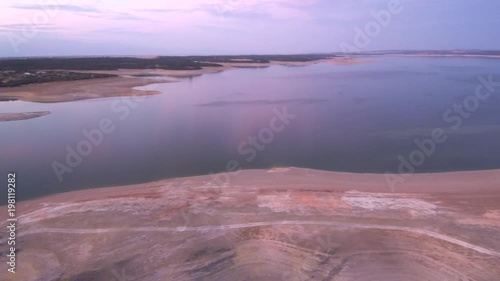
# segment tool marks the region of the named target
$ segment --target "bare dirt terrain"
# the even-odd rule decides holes
[[[496,281],[500,273],[500,170],[411,175],[392,192],[383,175],[327,172],[295,168],[277,168],[269,170],[246,170],[235,173],[164,180],[146,184],[69,192],[18,203],[18,264],[16,276],[0,271],[0,280],[232,280],[295,280],[376,281],[431,280]],[[7,211],[5,205],[0,210],[0,217],[5,229]],[[7,251],[3,236],[1,252]],[[6,264],[3,254],[0,263]]]

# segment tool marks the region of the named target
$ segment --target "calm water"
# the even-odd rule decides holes
[[[182,80],[177,83],[153,85],[163,93],[140,101],[113,98],[52,104],[21,102],[0,102],[0,112],[15,112],[49,110],[52,114],[37,119],[0,123],[0,172],[17,171],[19,175],[19,198],[24,199],[83,188],[145,182],[163,178],[204,174],[225,171],[227,163],[233,160],[243,168],[266,168],[274,166],[293,166],[338,171],[383,173],[387,171],[396,172],[400,162],[398,155],[406,157],[417,148],[414,140],[428,138],[434,128],[444,128],[448,137],[446,142],[438,145],[435,151],[415,172],[430,172],[500,168],[500,87],[473,112],[457,130],[451,129],[455,122],[446,122],[442,117],[446,111],[473,94],[479,82],[477,76],[492,74],[493,80],[500,81],[500,60],[445,58],[406,58],[384,57],[373,63],[344,66],[321,64],[304,67],[272,67],[264,69],[241,69]],[[96,129],[102,119],[110,119],[115,131],[104,135],[104,140],[91,151],[71,173],[63,173],[63,182],[59,181],[51,165],[56,161],[66,166],[67,145],[75,149],[80,142],[87,139],[81,131]],[[295,117],[283,126],[281,120],[275,121],[276,113],[285,109]],[[252,146],[246,138],[260,134],[267,144]],[[271,123],[281,131],[269,135]],[[449,118],[459,115],[452,113]]]

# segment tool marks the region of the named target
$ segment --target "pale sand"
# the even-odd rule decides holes
[[[11,88],[0,88],[0,96],[4,99],[15,99],[34,102],[62,102],[105,97],[128,96],[137,96],[158,94],[158,91],[143,91],[132,88],[139,87],[158,82],[158,80],[143,78],[137,78],[118,77],[112,78],[95,79],[72,81],[54,82],[38,84],[33,84]]]
[[[44,116],[50,114],[50,112],[48,111],[40,111],[38,112],[33,112],[13,113],[0,113],[0,122],[16,121],[32,119]]]
[[[148,90],[146,86],[152,84],[174,82],[174,80],[168,80],[168,77],[178,78],[193,77],[240,68],[261,68],[275,65],[290,66],[305,66],[320,63],[329,63],[341,65],[364,63],[369,61],[347,58],[336,57],[334,58],[305,62],[297,62],[275,61],[268,63],[244,63],[240,62],[228,63],[222,63],[223,67],[206,67],[202,69],[196,70],[127,69],[113,70],[97,70],[81,71],[75,70],[72,72],[78,72],[119,75],[119,77],[111,78],[93,79],[73,81],[53,82],[38,84],[32,84],[18,87],[6,88],[0,88],[0,98],[5,99],[15,99],[34,102],[61,102],[106,97],[129,96],[137,96],[158,94],[161,92],[154,90]],[[166,78],[161,80],[150,78],[153,77],[162,77]],[[146,89],[136,89],[141,86]]]
[[[108,187],[61,193],[42,198],[19,203],[23,209],[38,209],[48,201],[58,203],[76,201],[96,200],[102,198],[125,195],[130,196],[152,194],[167,186],[185,186],[184,184],[204,183],[208,186],[218,187],[214,179],[220,178],[223,183],[229,178],[225,187],[232,186],[261,186],[269,190],[316,190],[349,192],[367,192],[385,194],[484,194],[496,193],[500,196],[500,169],[496,170],[463,171],[457,172],[398,175],[392,176],[405,178],[404,182],[400,183],[393,188],[390,187],[384,174],[374,174],[335,172],[291,167],[287,168],[276,168],[268,170],[245,170],[238,172],[170,179],[141,184],[116,187]],[[0,212],[0,220],[4,220],[6,212]]]

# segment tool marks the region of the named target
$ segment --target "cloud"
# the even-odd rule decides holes
[[[1,25],[0,23],[0,33],[11,32],[22,32],[26,30],[30,27],[30,25],[24,24],[5,24]],[[56,25],[50,24],[37,24],[36,27],[37,32],[55,32],[61,30],[61,28]]]
[[[128,12],[122,12],[99,8],[87,6],[71,5],[13,5],[9,7],[11,8],[25,10],[52,11],[50,12],[63,11],[77,13],[79,13],[87,17],[94,18],[104,18],[113,20],[126,21],[142,20],[143,18],[140,17]]]
[[[310,15],[306,8],[311,7],[318,1],[316,0],[238,0],[187,0],[174,3],[169,3],[168,9],[163,6],[150,7],[146,9],[137,9],[141,11],[153,13],[182,13],[186,14],[196,12],[202,12],[217,17],[238,18],[242,17],[249,18],[255,17],[257,19],[264,17],[278,19],[309,19]]]
[[[130,20],[144,20],[144,18],[137,16],[134,15],[130,13],[120,12],[110,12],[109,17],[110,19],[117,20],[121,20],[125,21]]]
[[[187,9],[177,9],[159,8],[153,9],[155,8],[151,9],[137,9],[137,11],[155,13],[187,13],[199,11],[203,11],[199,8]]]
[[[182,0],[144,0],[138,1],[94,0],[1,0],[0,7],[3,13],[0,19],[0,41],[9,46],[9,40],[4,33],[20,31],[21,37],[25,28],[40,30],[42,34],[22,46],[18,54],[13,53],[12,48],[1,46],[0,56],[34,54],[38,55],[64,53],[84,54],[88,52],[99,53],[122,53],[135,52],[178,55],[203,54],[284,53],[304,53],[340,51],[339,44],[343,42],[352,42],[356,27],[363,27],[374,18],[371,13],[386,8],[389,0]],[[491,27],[500,25],[498,13],[500,1],[481,1],[481,6],[466,0],[421,0],[417,1],[401,0],[405,9],[402,13],[394,17],[394,21],[381,32],[380,36],[373,38],[365,50],[400,49],[498,49],[500,39],[491,32]],[[63,46],[55,43],[54,38],[62,38],[73,43]],[[74,48],[85,43],[93,48]]]
[[[74,5],[14,5],[9,7],[16,9],[33,10],[48,10],[55,11],[59,10],[63,11],[80,12],[99,12],[99,10],[94,8]]]
[[[221,0],[213,4],[205,6],[207,10],[215,13],[220,16],[238,16],[245,15],[249,17],[253,15],[258,16],[264,16],[275,19],[282,19],[293,20],[291,19],[305,20],[310,19],[311,15],[308,9],[312,7],[318,1],[314,0],[248,0],[244,1],[240,0]]]

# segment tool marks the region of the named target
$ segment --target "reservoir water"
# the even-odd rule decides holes
[[[325,170],[364,173],[398,172],[402,159],[409,161],[412,152],[421,150],[425,157],[414,166],[416,173],[500,168],[500,86],[480,86],[489,79],[500,82],[500,60],[489,59],[453,58],[375,57],[369,63],[346,65],[318,64],[302,67],[277,66],[254,69],[236,69],[214,74],[182,79],[178,82],[152,85],[146,88],[161,90],[162,94],[139,100],[132,98],[110,98],[48,104],[17,101],[0,102],[0,112],[52,111],[50,115],[30,120],[0,123],[0,172],[17,171],[19,179],[18,196],[21,200],[78,189],[139,183],[166,178],[217,173],[236,166],[245,169],[291,166]],[[445,140],[428,153],[416,143],[426,143],[436,129],[442,130]],[[95,133],[102,122],[110,132]],[[89,155],[67,156],[79,150]],[[479,86],[482,99],[475,96]]]

